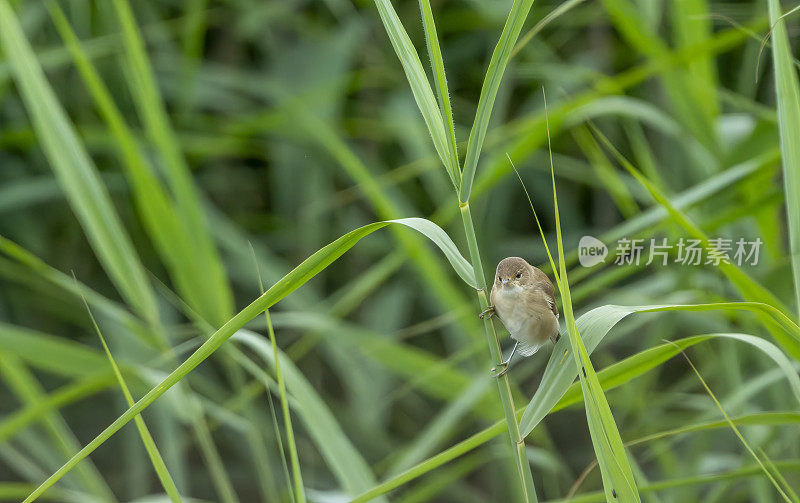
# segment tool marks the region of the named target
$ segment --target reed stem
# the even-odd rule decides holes
[[[517,420],[510,385],[506,374],[496,379],[510,438],[514,451],[523,495],[527,503],[537,503],[537,498],[530,467],[525,449],[524,439],[521,434]],[[464,202],[459,205],[467,240],[471,262],[478,287],[477,293],[481,311],[486,309],[489,304],[486,291],[486,282],[474,227],[468,202]],[[498,366],[502,361],[502,352],[492,319],[486,316],[484,320],[484,329],[493,362]]]

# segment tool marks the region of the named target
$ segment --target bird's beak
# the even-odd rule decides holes
[[[505,286],[508,283],[509,279],[510,278],[505,278],[501,280],[501,286]]]

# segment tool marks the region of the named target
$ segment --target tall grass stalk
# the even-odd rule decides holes
[[[532,476],[530,464],[527,458],[524,437],[520,434],[519,424],[516,417],[513,399],[507,373],[496,379],[509,435],[513,447],[522,489],[525,500],[529,502],[537,502],[537,498]],[[487,295],[487,287],[474,227],[468,202],[461,202],[460,208],[476,282],[478,286],[477,294],[481,311],[489,306]],[[493,362],[497,366],[503,361],[502,352],[492,319],[484,317],[484,330]]]
[[[469,138],[464,171],[460,173],[455,141],[452,114],[440,46],[437,39],[434,19],[427,0],[422,0],[420,4],[427,45],[433,68],[439,107],[432,98],[433,92],[415,49],[389,0],[374,0],[387,33],[400,61],[442,162],[455,187],[469,251],[478,299],[481,310],[488,308],[487,287],[469,204],[470,193],[485,135],[502,78],[510,55],[534,0],[515,0],[491,58],[479,99],[478,109]],[[523,439],[520,433],[508,376],[498,377],[498,389],[514,453],[523,496],[527,502],[537,502],[537,497]],[[484,319],[484,331],[493,361],[498,366],[502,360],[502,353],[492,319]],[[451,132],[449,142],[441,137],[445,131]]]

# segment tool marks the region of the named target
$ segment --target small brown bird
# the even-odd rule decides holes
[[[549,338],[555,344],[559,338],[559,314],[554,297],[555,289],[546,274],[520,257],[507,257],[498,264],[490,297],[491,304],[479,317],[490,316],[496,313],[515,341],[511,354],[501,365],[500,371],[494,377],[502,376],[507,370],[515,351],[526,357],[534,354]]]

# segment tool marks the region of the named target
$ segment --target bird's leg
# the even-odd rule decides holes
[[[510,367],[510,363],[513,357],[518,346],[519,342],[517,341],[514,346],[509,357],[498,366],[491,369],[493,377],[498,378],[505,374]]]
[[[491,305],[488,306],[488,307],[479,314],[479,318],[483,320],[487,316],[489,320],[495,313],[495,307]]]

